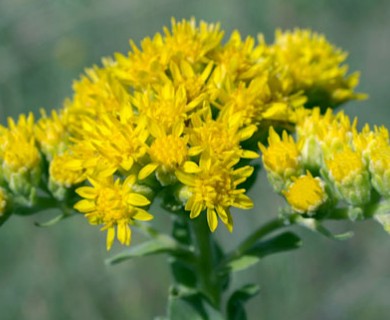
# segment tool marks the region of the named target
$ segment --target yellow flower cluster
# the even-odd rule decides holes
[[[111,247],[116,233],[120,243],[130,244],[130,226],[134,220],[148,220],[153,217],[142,208],[152,202],[153,196],[167,187],[193,219],[205,212],[211,232],[216,229],[219,219],[231,232],[234,227],[230,207],[248,209],[253,206],[252,201],[245,195],[246,189],[241,185],[254,173],[249,161],[258,157],[256,145],[262,133],[272,124],[279,128],[294,125],[301,114],[303,107],[312,104],[313,93],[320,92],[323,99],[314,100],[321,105],[336,104],[361,97],[353,91],[357,83],[357,75],[346,76],[345,54],[331,45],[321,36],[306,30],[283,33],[277,31],[275,43],[268,46],[261,35],[256,40],[249,36],[244,39],[235,30],[226,42],[222,41],[224,33],[218,24],[197,23],[193,20],[178,22],[172,19],[172,27],[143,40],[138,48],[132,41],[129,54],[116,53],[112,58],[103,59],[103,65],[90,68],[74,85],[73,97],[65,101],[63,109],[50,115],[43,112],[40,120],[34,125],[32,116],[20,118],[18,125],[10,120],[9,129],[0,128],[0,156],[4,178],[10,185],[14,174],[37,171],[43,161],[46,189],[57,201],[68,201],[69,191],[75,190],[82,199],[75,204],[75,209],[85,214],[90,223],[103,225],[103,230],[108,230],[107,248]],[[276,174],[280,190],[284,190],[283,181],[303,173],[301,150],[286,133],[281,139],[271,130],[268,148],[262,146],[265,166]],[[309,176],[305,181],[299,178],[295,181],[298,189],[308,185],[315,185],[312,197],[316,203],[310,203],[306,206],[315,209],[324,191],[319,179]],[[286,192],[287,198],[294,198],[297,192],[294,188]],[[329,162],[329,175],[336,175],[333,165]],[[379,159],[371,167],[384,168]]]
[[[276,191],[282,193],[294,211],[302,213],[312,213],[328,200],[333,206],[342,201],[352,207],[362,207],[370,203],[376,193],[387,199],[390,195],[390,148],[389,135],[387,129],[383,127],[375,127],[372,132],[367,124],[359,133],[356,119],[352,124],[348,117],[342,112],[335,114],[329,109],[322,115],[319,108],[315,108],[311,111],[305,110],[296,125],[297,136],[295,140],[284,131],[282,140],[271,127],[268,146],[260,145],[264,164],[270,180]]]

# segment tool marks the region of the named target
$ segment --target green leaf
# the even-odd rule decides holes
[[[227,306],[227,320],[247,320],[244,304],[251,298],[258,294],[259,290],[259,286],[252,284],[248,284],[237,290],[232,294],[228,301]]]
[[[185,255],[189,253],[184,247],[177,244],[177,242],[170,237],[166,235],[157,235],[156,238],[132,247],[126,250],[111,258],[106,260],[106,263],[111,265],[119,263],[133,258],[163,253],[169,253],[173,255]]]
[[[268,255],[272,254],[296,249],[300,247],[302,243],[300,238],[292,232],[285,232],[265,241],[260,241],[256,243],[251,247],[240,255],[241,256],[236,256],[230,259],[225,263],[224,263],[220,269],[220,273],[233,272],[244,270],[250,267],[260,261],[260,259]]]
[[[353,236],[353,232],[351,231],[343,233],[337,234],[332,233],[331,231],[326,228],[317,220],[313,218],[306,218],[300,217],[296,219],[296,222],[300,225],[305,227],[312,231],[317,232],[329,238],[336,240],[345,240],[350,238]]]
[[[168,318],[171,320],[181,320],[185,319],[198,320],[223,320],[224,318],[221,313],[210,305],[207,301],[204,296],[200,294],[197,290],[191,289],[181,286],[176,286],[172,288],[171,287],[168,305]]]
[[[41,222],[34,222],[35,225],[39,227],[49,227],[54,225],[62,220],[63,220],[71,216],[71,214],[67,213],[63,213],[45,222],[39,223]]]

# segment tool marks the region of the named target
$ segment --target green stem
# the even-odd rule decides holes
[[[239,245],[235,250],[228,254],[225,260],[226,261],[230,260],[236,257],[240,257],[259,240],[271,233],[279,229],[286,227],[290,225],[294,222],[294,215],[289,218],[276,218],[261,226],[256,230]]]
[[[209,299],[213,306],[219,310],[220,309],[221,291],[221,286],[220,279],[216,272],[217,259],[216,248],[212,234],[209,229],[206,219],[199,217],[191,222],[193,243],[195,248],[197,273],[200,289]]]

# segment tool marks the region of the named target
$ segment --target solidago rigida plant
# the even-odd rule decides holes
[[[31,114],[20,116],[18,120],[8,119],[8,127],[0,127],[0,225],[13,215],[31,215],[48,208],[62,208],[62,214],[43,225],[49,225],[71,216],[82,216],[105,232],[108,251],[116,240],[129,248],[108,260],[112,264],[136,257],[155,254],[166,254],[172,270],[173,283],[169,292],[167,319],[245,319],[244,303],[259,291],[254,283],[240,288],[229,288],[229,279],[232,273],[247,268],[270,254],[298,248],[301,240],[293,232],[281,230],[297,224],[332,238],[345,238],[348,234],[334,235],[322,225],[326,219],[356,220],[375,219],[390,232],[390,147],[388,130],[383,127],[357,129],[357,121],[334,109],[346,101],[365,99],[364,95],[354,91],[358,83],[358,73],[347,74],[346,53],[327,42],[325,37],[309,30],[277,31],[273,43],[267,44],[262,36],[242,38],[237,30],[225,39],[219,24],[197,23],[193,20],[173,21],[171,28],[143,40],[140,47],[130,41],[131,50],[125,55],[117,53],[111,58],[104,58],[101,67],[93,66],[73,85],[74,93],[60,111],[42,112],[38,120]],[[212,233],[222,224],[234,235],[234,219],[246,219],[237,209],[250,209],[256,204],[245,194],[252,187],[258,171],[254,169],[261,160],[274,190],[286,199],[286,205],[274,219],[254,229],[235,250],[226,253]],[[171,216],[172,230],[157,230],[151,221],[155,215]],[[131,246],[133,229],[141,230],[149,240]],[[157,198],[160,205],[150,206]]]

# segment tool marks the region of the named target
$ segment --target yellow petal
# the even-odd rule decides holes
[[[249,209],[253,207],[253,203],[251,199],[247,196],[243,194],[241,194],[236,197],[234,202],[232,205],[232,206],[243,209]]]
[[[96,198],[96,192],[95,188],[90,187],[86,186],[84,187],[80,187],[76,189],[76,193],[82,197],[88,199],[92,199]]]
[[[218,225],[218,219],[214,209],[207,208],[207,219],[210,230],[213,232],[215,231]]]
[[[136,193],[131,193],[127,195],[126,199],[128,204],[135,206],[146,206],[150,204],[150,200],[144,196],[140,194]]]
[[[81,200],[74,205],[74,207],[77,211],[85,213],[88,212],[94,211],[96,208],[94,201],[89,201],[91,200],[82,199],[84,200]]]
[[[115,237],[115,227],[111,227],[107,229],[106,246],[108,252],[111,248],[113,244]]]
[[[153,215],[152,215],[146,211],[141,209],[138,209],[132,218],[136,220],[145,221],[149,221],[153,219],[154,218]]]
[[[200,172],[200,168],[199,167],[195,162],[190,161],[186,161],[183,165],[183,168],[184,172],[189,173],[195,173]]]
[[[146,178],[156,170],[158,166],[158,164],[154,163],[150,163],[145,166],[140,170],[138,175],[138,179],[142,180]]]

